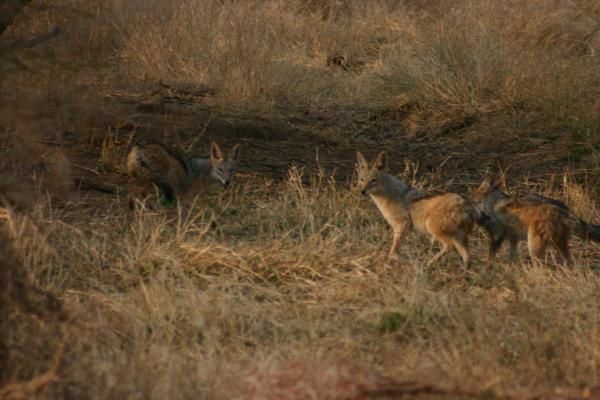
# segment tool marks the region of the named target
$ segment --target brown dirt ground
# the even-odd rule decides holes
[[[139,114],[135,106],[151,88],[134,88],[130,90],[115,90],[114,86],[82,97],[92,99],[87,103],[75,94],[55,103],[41,116],[19,116],[31,125],[33,120],[51,121],[55,115],[62,115],[60,123],[53,122],[42,129],[36,128],[46,145],[63,149],[73,165],[74,176],[79,189],[106,199],[102,189],[123,193],[128,179],[122,167],[127,148],[134,140],[145,139],[158,140],[194,157],[206,156],[210,141],[215,140],[227,149],[237,142],[242,142],[241,168],[237,179],[252,176],[278,179],[285,177],[291,164],[313,173],[321,169],[327,174],[333,174],[340,184],[348,184],[354,171],[356,150],[360,150],[371,158],[383,149],[389,153],[391,173],[406,171],[407,163],[417,175],[432,174],[437,185],[443,188],[463,192],[479,181],[486,170],[507,170],[515,183],[527,178],[543,182],[569,171],[596,191],[600,188],[600,175],[594,153],[579,158],[573,157],[573,136],[557,127],[556,132],[535,131],[533,117],[517,112],[513,115],[481,115],[464,122],[459,119],[422,125],[416,133],[407,129],[410,111],[355,109],[300,109],[292,106],[269,113],[223,109],[213,104],[211,97],[184,98],[180,96],[167,98],[167,114]],[[584,147],[598,146],[600,141],[598,137],[597,143],[583,143]],[[138,124],[134,129],[126,126],[133,120]],[[2,102],[10,103],[13,99],[5,97]],[[44,107],[48,108],[49,101],[45,100]]]
[[[522,115],[484,115],[462,127],[451,120],[444,126],[438,126],[423,134],[409,135],[402,124],[406,115],[399,112],[373,112],[366,110],[314,110],[267,113],[240,112],[212,107],[209,100],[182,101],[178,98],[168,98],[167,114],[135,114],[135,96],[109,94],[105,99],[104,112],[94,118],[94,130],[100,133],[83,146],[76,133],[72,143],[63,142],[63,147],[73,163],[77,181],[119,188],[123,188],[127,180],[122,168],[123,155],[129,143],[139,139],[149,139],[161,141],[193,156],[206,156],[210,140],[214,140],[224,145],[226,149],[238,142],[243,143],[240,176],[256,175],[278,179],[284,177],[292,164],[314,173],[320,168],[327,174],[333,174],[340,183],[348,183],[354,169],[356,149],[372,157],[382,150],[388,151],[391,161],[390,170],[395,173],[404,171],[406,162],[412,163],[418,174],[431,173],[449,188],[463,190],[476,183],[487,169],[508,169],[510,175],[517,181],[526,177],[541,181],[568,171],[595,187],[600,183],[597,167],[590,167],[586,160],[573,161],[567,134],[557,140],[548,138],[547,132],[530,131],[525,136],[516,125],[535,126],[534,122],[528,121]],[[101,161],[103,134],[116,138],[110,149],[110,162]],[[134,129],[118,129],[123,122],[130,120],[132,115],[140,126]]]

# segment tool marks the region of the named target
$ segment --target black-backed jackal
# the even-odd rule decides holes
[[[131,208],[135,205],[135,197],[145,197],[152,193],[154,185],[159,188],[166,200],[173,202],[176,198],[187,201],[206,190],[212,182],[218,182],[226,189],[237,170],[240,153],[240,143],[236,144],[226,157],[217,143],[211,142],[210,159],[195,158],[189,159],[163,144],[154,142],[143,144],[136,144],[128,152],[126,164],[127,171],[130,177],[130,194],[129,203]]]
[[[529,254],[533,262],[539,262],[544,256],[549,247],[556,249],[560,260],[563,264],[572,264],[568,242],[572,232],[586,240],[600,241],[600,225],[588,224],[573,214],[563,202],[535,194],[513,197],[508,195],[500,190],[501,181],[493,176],[488,176],[471,194],[472,199],[477,203],[484,213],[492,219],[498,233],[498,239],[490,245],[490,257],[494,256],[504,240],[509,240],[509,261],[513,262],[516,258],[517,247],[519,240],[527,240]]]
[[[482,215],[470,201],[455,193],[445,193],[434,195],[426,195],[417,189],[413,188],[386,172],[386,155],[383,151],[370,165],[360,152],[358,152],[358,188],[363,195],[368,195],[375,203],[386,220],[393,230],[393,240],[389,253],[388,258],[392,260],[398,260],[397,250],[402,236],[411,228],[418,232],[429,236],[440,243],[442,247],[439,253],[430,260],[429,264],[434,263],[453,248],[458,252],[462,259],[465,269],[469,264],[468,237],[476,223],[482,223]]]

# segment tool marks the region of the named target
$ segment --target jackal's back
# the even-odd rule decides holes
[[[174,188],[180,188],[185,180],[187,174],[187,170],[184,163],[163,145],[156,143],[134,145],[129,152],[127,158],[127,170],[129,175],[140,183],[153,183],[156,174],[161,175],[170,186]]]
[[[457,194],[453,193],[446,193],[414,201],[411,206],[411,216],[413,224],[416,230],[423,232],[433,229],[438,232],[450,235],[458,233],[468,234],[472,229],[477,217],[477,211],[468,200]]]
[[[497,214],[503,224],[512,235],[521,239],[525,239],[530,230],[534,232],[540,237],[547,241],[555,242],[566,240],[569,235],[569,228],[567,222],[565,213],[561,208],[549,203],[536,203],[515,201],[511,201],[503,205],[499,205],[496,209]]]

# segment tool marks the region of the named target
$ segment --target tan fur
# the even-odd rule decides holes
[[[370,166],[362,154],[358,152],[358,187],[364,195],[369,195],[378,207],[384,217],[393,230],[393,241],[389,253],[388,258],[392,260],[398,259],[397,250],[402,236],[411,228],[420,233],[429,236],[440,243],[442,247],[440,251],[428,264],[434,263],[453,248],[460,254],[466,268],[469,264],[468,237],[472,230],[478,213],[469,201],[457,194],[447,193],[431,196],[427,196],[412,188],[386,172],[386,155],[382,152]]]
[[[488,178],[471,194],[473,199],[478,202],[486,213],[493,216],[498,223],[502,225],[504,232],[504,238],[508,240],[510,245],[509,256],[509,261],[513,262],[516,258],[517,245],[520,240],[527,240],[529,254],[533,261],[538,262],[542,260],[548,248],[553,248],[557,250],[561,261],[566,264],[571,263],[568,241],[571,234],[572,219],[566,206],[561,206],[559,202],[539,196],[532,196],[521,199],[508,196],[499,190],[500,182]]]
[[[541,260],[545,254],[547,247],[553,247],[557,249],[562,258],[566,261],[570,258],[568,245],[568,241],[570,234],[569,228],[564,219],[559,209],[555,205],[541,204],[528,204],[510,203],[503,207],[499,207],[497,211],[502,216],[501,221],[505,222],[508,238],[511,243],[515,243],[519,240],[527,240],[529,252],[532,259],[537,260]],[[516,245],[511,245],[513,259],[516,251]]]
[[[170,154],[164,147],[158,144],[153,143],[144,146],[136,145],[132,147],[127,156],[127,171],[132,180],[145,196],[151,192],[154,179],[150,170],[139,164],[138,157],[142,157],[166,178],[168,184],[174,189],[176,193],[181,193],[184,188],[183,185],[184,179],[187,173],[184,165]],[[134,191],[130,189],[130,193]]]
[[[130,178],[130,206],[136,197],[146,197],[155,190],[154,186],[158,186],[165,193],[171,191],[173,196],[188,203],[192,201],[195,196],[208,190],[212,183],[221,182],[224,186],[228,185],[237,168],[239,155],[239,144],[234,146],[228,157],[224,156],[218,144],[212,142],[211,147],[211,159],[188,159],[159,143],[137,144],[132,147],[127,156],[126,167]]]

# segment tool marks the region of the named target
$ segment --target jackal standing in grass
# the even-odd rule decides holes
[[[196,158],[190,159],[163,144],[156,142],[150,142],[145,144],[136,144],[129,150],[126,163],[127,171],[130,177],[130,191],[129,204],[132,209],[138,196],[146,197],[153,191],[153,187],[157,187],[164,196],[167,201],[172,202],[176,199],[190,201],[195,196],[208,189],[211,182],[219,182],[224,188],[228,187],[238,167],[240,154],[240,143],[236,144],[226,157],[217,143],[211,142],[209,159]]]
[[[568,242],[572,232],[583,239],[600,242],[600,225],[589,224],[574,215],[563,202],[536,194],[514,197],[508,195],[500,190],[501,180],[496,177],[489,175],[471,194],[472,199],[478,204],[482,211],[491,217],[502,233],[497,241],[490,246],[490,257],[493,257],[505,239],[509,240],[509,263],[516,260],[517,247],[519,240],[527,240],[529,254],[533,262],[540,262],[549,247],[556,248],[560,262],[567,265],[572,263]]]
[[[441,251],[430,260],[428,264],[433,264],[453,248],[458,252],[462,259],[464,267],[468,267],[470,260],[468,246],[468,237],[476,223],[481,223],[482,217],[478,209],[466,199],[456,193],[446,193],[431,195],[427,195],[401,181],[392,175],[386,172],[386,153],[382,151],[370,165],[361,153],[357,151],[358,169],[358,188],[362,194],[370,196],[393,230],[393,240],[388,256],[388,260],[398,260],[397,250],[402,237],[411,227],[420,233],[428,235],[441,244]]]

